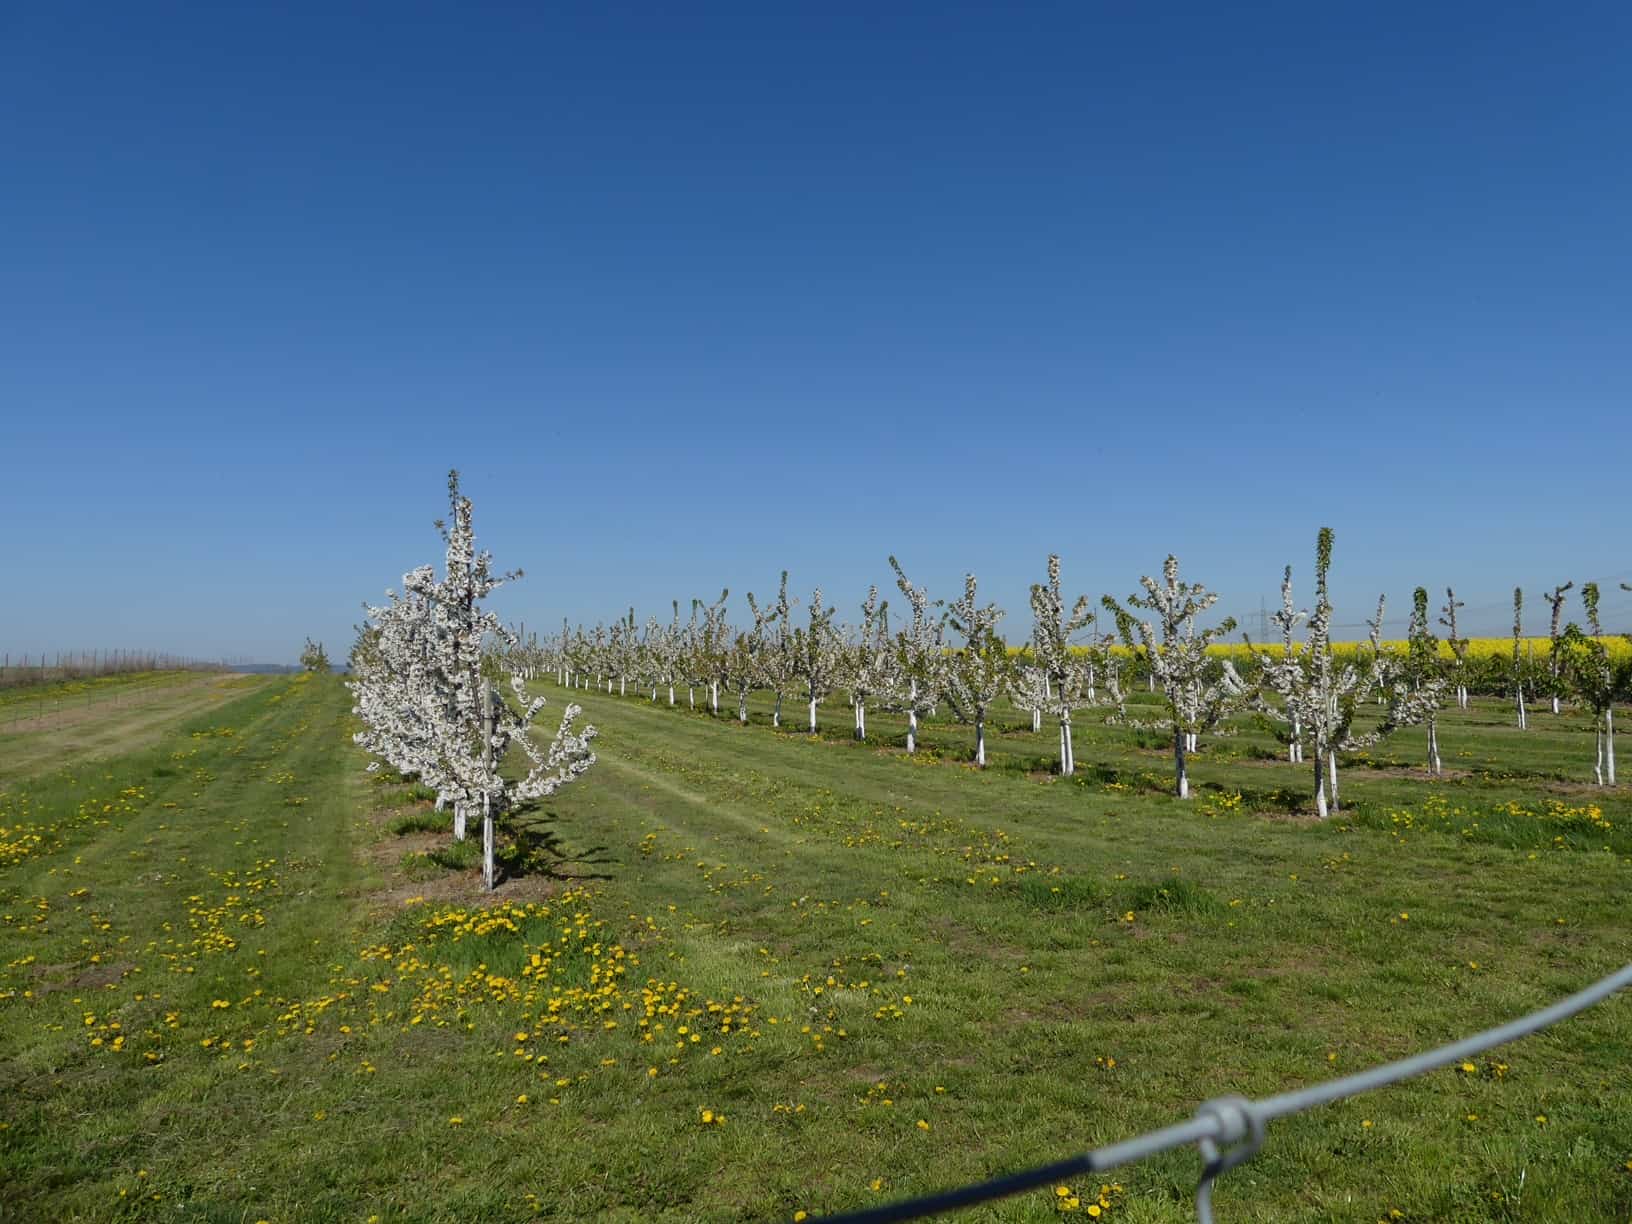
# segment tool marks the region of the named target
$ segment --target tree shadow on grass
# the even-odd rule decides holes
[[[503,827],[510,840],[498,850],[496,857],[505,878],[542,877],[564,880],[607,880],[613,878],[610,872],[593,870],[613,863],[605,845],[581,849],[567,845],[555,828],[559,818],[552,809],[523,809],[509,814]]]

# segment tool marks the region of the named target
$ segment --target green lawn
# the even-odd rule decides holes
[[[899,751],[900,723],[870,711],[871,746],[852,745],[843,701],[823,707],[824,736],[772,731],[759,698],[752,726],[604,695],[576,693],[601,731],[598,768],[525,820],[494,910],[481,911],[468,847],[449,851],[445,823],[411,787],[362,772],[338,680],[264,681],[136,754],[6,782],[0,811],[0,1195],[5,1219],[776,1219],[870,1205],[1040,1163],[1182,1119],[1210,1096],[1272,1094],[1424,1048],[1549,1002],[1632,960],[1632,794],[1589,788],[1592,742],[1580,716],[1537,713],[1523,735],[1495,701],[1449,716],[1440,736],[1450,777],[1430,784],[1417,774],[1421,735],[1403,735],[1343,770],[1344,814],[1323,825],[1308,818],[1308,770],[1279,763],[1261,728],[1202,741],[1189,804],[1165,796],[1171,766],[1159,731],[1078,725],[1078,779],[1049,776],[1054,731],[1003,711],[985,773],[968,768],[969,730],[932,723],[917,759]],[[1272,1126],[1264,1153],[1223,1179],[1215,1196],[1220,1220],[1623,1220],[1632,1216],[1632,998],[1624,997],[1488,1058]],[[1177,1152],[1122,1170],[1104,1219],[1189,1220],[1198,1158]],[[959,1218],[1041,1221],[1073,1200],[1038,1192]],[[1070,1186],[1083,1210],[1100,1188]]]

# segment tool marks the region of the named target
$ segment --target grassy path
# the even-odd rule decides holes
[[[34,702],[49,712],[18,718],[11,716],[30,707],[20,701],[9,710],[0,710],[0,783],[92,758],[127,754],[160,741],[182,723],[270,683],[263,677],[184,673],[165,673],[138,684],[107,684],[70,698],[67,707],[52,713],[48,694],[34,694]]]
[[[44,842],[0,874],[0,1118],[0,1176],[9,1219],[107,1218],[137,1212],[174,1219],[178,1199],[198,1218],[242,1218],[207,1206],[244,1195],[243,1169],[277,1144],[277,1081],[243,1085],[230,1045],[279,994],[301,993],[346,942],[348,891],[358,876],[351,849],[354,764],[339,731],[336,687],[277,681],[257,686],[176,729],[160,748],[106,762],[86,763],[6,792],[0,824],[45,830]]]

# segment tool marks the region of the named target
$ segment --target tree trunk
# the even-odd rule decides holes
[[[688,702],[690,710],[695,711],[695,691],[694,686],[688,685]]]
[[[747,700],[748,696],[746,689],[739,689],[738,715],[740,723],[745,724],[748,722]]]
[[[716,679],[710,682],[710,698],[711,712],[716,715],[719,713],[719,681]]]
[[[1605,732],[1607,775],[1607,785],[1616,786],[1616,771],[1614,747],[1613,712],[1612,704],[1605,712]]]
[[[1437,719],[1429,718],[1427,725],[1428,747],[1428,766],[1431,773],[1437,776],[1441,773],[1441,761],[1437,739]]]
[[[484,890],[491,892],[496,888],[495,882],[496,872],[494,842],[495,838],[494,823],[491,811],[491,795],[484,794],[482,884]]]
[[[1176,730],[1174,734],[1175,767],[1176,777],[1176,794],[1181,799],[1187,799],[1189,795],[1189,788],[1185,747],[1187,738],[1186,733]]]
[[[1040,707],[1033,707],[1032,712],[1032,730],[1035,734],[1040,731],[1042,712]]]
[[[1316,786],[1315,794],[1318,817],[1322,820],[1327,820],[1329,812],[1326,788],[1326,764],[1322,757],[1321,747],[1317,742],[1316,749],[1314,767]]]
[[[668,685],[668,704],[672,707],[676,704],[674,684],[671,681]]]
[[[977,714],[975,719],[976,739],[976,748],[975,761],[978,767],[984,768],[986,763],[984,716],[983,712]]]
[[[626,679],[620,676],[619,687],[619,696],[622,697],[626,695]]]
[[[1061,771],[1062,776],[1069,777],[1074,775],[1074,750],[1071,725],[1069,717],[1061,717],[1060,724]]]
[[[1334,814],[1340,811],[1338,779],[1337,752],[1334,748],[1327,753],[1327,761],[1330,789],[1331,810]]]
[[[775,694],[775,703],[773,711],[773,728],[780,728],[780,714],[782,702],[782,694],[778,690]]]
[[[1519,730],[1527,730],[1527,722],[1525,702],[1523,689],[1521,684],[1516,691],[1517,723]]]
[[[856,702],[856,739],[865,743],[866,735],[866,713],[865,700],[858,698]]]
[[[817,731],[817,700],[813,697],[808,701],[809,725],[809,732],[814,735]]]
[[[454,806],[454,837],[456,841],[463,841],[466,837],[466,809],[463,801],[456,800]]]

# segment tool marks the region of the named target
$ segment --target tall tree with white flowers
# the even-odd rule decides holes
[[[1439,650],[1439,640],[1431,630],[1427,589],[1419,586],[1413,592],[1413,606],[1408,629],[1408,649],[1404,660],[1400,688],[1391,704],[1390,725],[1424,724],[1427,734],[1427,764],[1431,773],[1438,777],[1442,767],[1438,736],[1438,715],[1448,683]]]
[[[985,726],[991,705],[1003,694],[1010,680],[1012,666],[1006,644],[995,629],[1005,613],[994,603],[978,603],[976,577],[971,573],[965,577],[964,595],[948,605],[947,622],[963,639],[963,645],[953,650],[946,661],[942,693],[958,721],[973,722],[976,735],[975,764],[983,769],[986,764]]]
[[[836,610],[824,607],[822,590],[818,587],[814,590],[807,609],[807,624],[797,628],[794,633],[793,650],[796,676],[804,683],[808,707],[808,731],[814,735],[818,729],[817,716],[818,704],[830,694],[843,677],[846,660],[842,635],[834,627],[833,620]]]
[[[569,704],[549,748],[542,749],[529,738],[531,724],[544,705],[543,697],[527,699],[520,675],[509,676],[519,705],[511,707],[484,674],[484,644],[492,639],[511,647],[517,639],[481,602],[499,585],[522,574],[495,575],[488,552],[475,550],[472,503],[460,492],[457,472],[449,472],[450,520],[436,523],[446,545],[446,568],[440,580],[429,565],[404,575],[404,596],[370,612],[377,650],[365,673],[352,678],[357,712],[366,724],[357,741],[436,790],[440,800],[454,804],[456,837],[463,837],[468,816],[479,810],[483,817],[483,884],[490,890],[495,884],[494,820],[516,804],[542,797],[575,780],[595,762],[589,744],[595,729],[575,730],[579,707]],[[521,747],[531,766],[519,783],[506,780],[500,769],[512,744]]]
[[[763,662],[767,644],[768,615],[775,615],[758,606],[750,591],[746,596],[753,618],[753,628],[736,635],[727,656],[728,683],[738,696],[738,721],[745,725],[748,721],[748,700],[751,692],[765,683]]]
[[[1302,763],[1304,730],[1301,711],[1303,703],[1291,699],[1303,683],[1304,669],[1300,664],[1294,640],[1295,629],[1309,617],[1308,611],[1296,609],[1293,593],[1292,568],[1289,564],[1284,571],[1281,589],[1282,605],[1269,618],[1281,632],[1282,642],[1281,653],[1259,656],[1260,682],[1255,709],[1286,727],[1288,762]],[[1280,694],[1283,703],[1278,706],[1267,700],[1268,694]],[[1244,635],[1250,647],[1252,641]]]
[[[1381,681],[1373,667],[1337,662],[1330,638],[1333,610],[1327,587],[1335,537],[1329,527],[1318,532],[1315,569],[1317,598],[1308,614],[1304,648],[1295,654],[1289,651],[1264,666],[1260,684],[1281,696],[1286,717],[1297,722],[1313,747],[1316,810],[1323,820],[1339,808],[1337,752],[1366,747],[1379,741],[1406,713],[1394,709],[1405,685]],[[1361,735],[1351,728],[1360,696],[1376,687],[1382,687],[1391,709],[1376,728]],[[1293,607],[1289,568],[1283,584],[1283,612]],[[1375,640],[1369,659],[1374,666],[1386,659]],[[1380,619],[1371,627],[1374,640],[1380,633]]]
[[[896,664],[893,673],[894,684],[889,696],[891,706],[907,715],[906,751],[916,753],[919,720],[930,712],[944,686],[946,655],[943,644],[942,618],[932,611],[940,605],[929,600],[926,589],[911,583],[892,554],[887,560],[896,576],[897,585],[911,610],[911,617],[897,632],[894,637]]]
[[[1457,609],[1465,606],[1464,601],[1457,600],[1451,587],[1446,587],[1446,602],[1441,611],[1439,622],[1449,630],[1446,642],[1452,653],[1454,662],[1454,685],[1455,699],[1459,709],[1468,708],[1468,693],[1466,685],[1466,657],[1470,640],[1459,636],[1457,624]]]
[[[849,676],[854,718],[854,737],[861,742],[866,740],[866,714],[868,701],[879,694],[889,692],[894,685],[896,659],[893,641],[889,633],[887,601],[880,602],[876,586],[871,586],[866,599],[861,606],[862,618],[857,630],[857,639],[849,646],[850,658],[847,670]]]
[[[1550,645],[1547,678],[1552,715],[1560,715],[1560,702],[1565,681],[1563,674],[1563,659],[1561,655],[1562,617],[1567,592],[1575,586],[1573,580],[1554,587],[1551,593],[1543,593],[1542,598],[1550,605],[1551,611],[1549,630]]]
[[[1598,785],[1616,786],[1616,766],[1614,748],[1613,708],[1615,697],[1615,670],[1601,639],[1603,635],[1599,615],[1600,591],[1596,582],[1583,583],[1581,595],[1590,635],[1571,622],[1564,631],[1559,646],[1566,676],[1578,700],[1593,712],[1595,736],[1595,780]]]
[[[760,680],[772,690],[774,699],[772,725],[779,728],[783,698],[798,678],[798,661],[795,649],[795,634],[791,619],[792,604],[787,593],[788,572],[784,570],[781,575],[777,599],[762,611],[751,592],[747,596],[756,624],[764,628],[763,644],[758,654]]]
[[[1131,594],[1124,609],[1107,595],[1107,607],[1137,634],[1167,702],[1173,733],[1176,793],[1181,799],[1190,797],[1186,754],[1197,749],[1200,733],[1215,727],[1224,715],[1247,698],[1248,689],[1229,661],[1210,658],[1207,647],[1235,630],[1234,618],[1226,618],[1220,625],[1197,629],[1196,620],[1216,603],[1218,596],[1201,585],[1180,581],[1178,559],[1170,554],[1165,560],[1161,582],[1144,575],[1140,580],[1145,594]],[[1152,613],[1156,620],[1141,619],[1138,612]]]
[[[727,611],[729,589],[722,589],[719,598],[713,604],[705,604],[700,600],[694,600],[694,611],[702,614],[696,630],[695,648],[699,663],[698,671],[708,685],[710,712],[718,715],[720,688],[730,680],[729,655],[733,637]]]
[[[1093,700],[1089,691],[1092,659],[1078,652],[1071,639],[1095,620],[1088,595],[1079,595],[1068,611],[1062,594],[1060,556],[1051,553],[1047,560],[1047,583],[1031,585],[1030,600],[1034,621],[1030,648],[1043,681],[1041,694],[1032,693],[1041,698],[1058,721],[1061,776],[1072,776],[1075,771],[1072,712]]]

